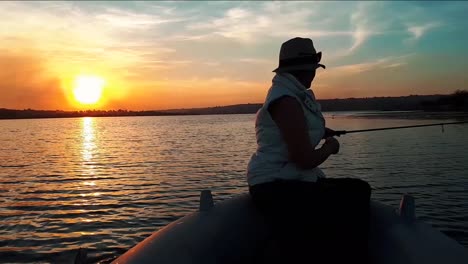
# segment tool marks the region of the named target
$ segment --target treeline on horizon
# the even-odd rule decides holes
[[[449,95],[414,95],[398,97],[346,98],[348,99],[332,99],[318,100],[322,107],[322,111],[410,111],[414,110],[433,111],[468,111],[468,91],[463,90],[459,90]],[[73,111],[51,110],[38,110],[28,109],[20,110],[0,108],[0,119],[48,118],[85,117],[135,116],[156,116],[179,115],[197,115],[220,114],[246,114],[255,113],[263,104],[238,104],[240,105],[221,106],[202,108],[182,109],[178,109],[151,111],[134,111],[122,109],[116,110],[95,110]]]

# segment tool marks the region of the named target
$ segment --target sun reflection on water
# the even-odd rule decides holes
[[[78,206],[83,206],[96,205],[97,201],[92,197],[97,197],[101,196],[101,192],[90,192],[90,190],[94,190],[97,186],[97,181],[89,179],[89,176],[95,177],[99,174],[96,171],[95,160],[99,157],[96,157],[96,153],[98,153],[98,148],[96,140],[96,122],[95,118],[90,117],[86,117],[82,119],[81,140],[81,174],[88,178],[80,183],[79,189],[84,192],[79,195],[83,198],[79,200]],[[76,221],[84,221],[86,222],[94,220],[87,218],[82,218]]]
[[[91,162],[93,158],[93,154],[96,149],[95,136],[95,121],[93,118],[89,117],[84,117],[82,123],[82,158],[84,162]]]
[[[96,186],[96,182],[94,181],[85,181],[84,183],[83,181],[83,185],[90,186]]]

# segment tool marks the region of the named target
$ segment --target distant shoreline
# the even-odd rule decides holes
[[[458,91],[451,95],[415,95],[396,97],[351,98],[345,99],[332,99],[318,100],[322,107],[323,112],[366,111],[379,111],[378,117],[394,118],[402,116],[401,111],[419,111],[418,115],[414,113],[407,118],[428,118],[427,116],[439,118],[447,118],[460,117],[465,118],[468,114],[468,92],[464,91]],[[21,110],[0,108],[0,119],[26,119],[49,118],[103,117],[122,116],[166,116],[189,115],[207,115],[230,114],[254,114],[261,108],[262,104],[258,103],[250,104],[242,104],[201,108],[158,110],[144,111],[120,110],[97,110],[75,111],[49,110],[39,110],[27,109]],[[374,115],[368,115],[363,117],[371,118]],[[399,110],[400,114],[395,113]],[[384,111],[388,113],[383,115]]]
[[[378,110],[373,113],[367,113],[370,111],[348,111],[344,110],[342,111],[323,111],[324,115],[334,118],[348,118],[346,117],[369,119],[391,119],[426,120],[440,120],[455,119],[461,121],[468,121],[468,112],[430,112],[414,110],[410,111],[388,111]],[[172,113],[174,114],[169,114],[141,115],[143,114],[135,115],[115,115],[91,116],[87,115],[79,116],[52,116],[31,117],[9,118],[0,118],[0,121],[5,120],[40,119],[59,119],[74,118],[97,117],[130,117],[153,116],[195,116],[218,115],[230,115],[253,114],[255,113],[220,113],[202,114],[194,113],[178,114]],[[345,112],[351,112],[348,114]]]

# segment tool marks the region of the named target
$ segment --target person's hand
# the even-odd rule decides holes
[[[322,147],[323,148],[327,148],[330,152],[332,154],[336,154],[339,152],[340,146],[340,145],[337,139],[333,137],[327,137]]]
[[[325,130],[325,132],[323,138],[324,139],[335,136],[335,131],[331,129],[326,127]]]
[[[337,136],[339,137],[344,134],[346,134],[346,131],[340,130],[342,131],[336,131],[332,129],[326,127],[325,130],[325,132],[323,138],[324,139],[331,137]]]

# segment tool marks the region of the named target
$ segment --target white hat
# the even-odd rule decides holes
[[[284,42],[281,46],[279,57],[279,66],[272,72],[283,72],[293,70],[314,70],[320,67],[326,69],[324,65],[319,63],[322,57],[322,53],[315,50],[312,40],[308,38],[303,38],[297,37]]]

